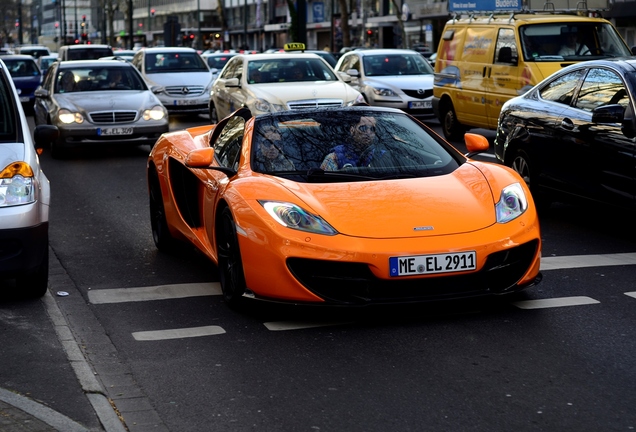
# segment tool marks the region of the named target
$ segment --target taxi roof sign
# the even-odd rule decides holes
[[[304,51],[306,48],[304,43],[288,43],[284,45],[284,51]]]

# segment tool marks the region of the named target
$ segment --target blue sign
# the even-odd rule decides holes
[[[323,22],[324,20],[324,6],[323,2],[314,2],[312,3],[313,11],[313,22],[317,23],[319,22]]]
[[[449,0],[449,11],[453,12],[470,11],[517,11],[522,10],[522,0]]]

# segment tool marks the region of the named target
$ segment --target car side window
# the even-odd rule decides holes
[[[0,142],[15,142],[17,139],[17,132],[16,127],[18,123],[16,121],[16,112],[13,106],[13,100],[9,83],[4,78],[2,74],[0,74]]]
[[[606,69],[596,68],[589,71],[581,87],[576,103],[576,107],[586,111],[591,112],[596,108],[603,105],[620,104],[626,107],[629,101],[627,92],[624,84],[620,77],[613,71]]]
[[[238,168],[244,132],[245,120],[240,117],[234,117],[225,126],[219,137],[214,145],[217,162],[222,166],[237,170]]]
[[[560,103],[567,105],[571,105],[574,94],[579,82],[585,71],[582,69],[561,76],[550,82],[541,89],[539,93],[542,99]]]
[[[499,31],[495,49],[495,63],[512,64],[516,64],[518,61],[518,52],[513,29],[505,28],[499,29]]]
[[[220,77],[220,78],[224,79],[235,78],[233,77],[238,77],[238,73],[237,70],[241,65],[242,67],[242,59],[238,58],[232,58],[228,63],[227,68],[224,69],[223,73]]]

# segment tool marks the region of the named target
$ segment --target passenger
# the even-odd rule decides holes
[[[325,171],[335,171],[342,168],[353,167],[368,166],[373,158],[374,154],[376,150],[374,145],[377,141],[376,128],[376,118],[369,116],[362,116],[349,128],[350,136],[350,142],[334,147],[333,151],[326,156],[321,164],[321,168]]]
[[[566,37],[565,44],[561,48],[558,54],[565,57],[567,56],[591,55],[589,48],[585,45],[578,42],[577,33],[571,29],[566,33]]]
[[[262,75],[259,69],[254,69],[250,72],[249,79],[249,83],[251,84],[258,83],[262,83]]]
[[[114,69],[109,71],[108,75],[109,79],[108,88],[112,89],[121,88],[123,87],[122,78],[122,74],[121,70],[117,69]]]
[[[62,74],[58,83],[58,91],[61,93],[66,93],[75,91],[75,83],[74,74],[70,71],[66,71],[62,73]]]
[[[257,141],[257,159],[259,170],[263,172],[290,171],[295,171],[294,163],[285,157],[281,150],[282,146],[282,137],[280,132],[274,125],[267,125],[256,133],[261,136]]]

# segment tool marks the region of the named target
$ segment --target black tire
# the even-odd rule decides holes
[[[157,249],[163,252],[172,252],[178,244],[177,240],[171,235],[168,227],[163,200],[160,188],[159,181],[156,176],[156,172],[149,175],[149,202],[151,225],[153,239]]]
[[[237,309],[241,307],[244,303],[243,295],[246,290],[246,284],[243,269],[242,261],[234,219],[229,208],[225,207],[221,212],[218,219],[216,235],[218,262],[218,268],[224,301],[232,308]]]
[[[217,124],[219,120],[218,119],[218,114],[215,106],[213,102],[211,101],[210,100],[209,109],[209,114],[210,124]]]
[[[532,161],[526,152],[522,150],[517,150],[514,154],[509,166],[520,175],[530,190],[534,201],[538,209],[547,209],[550,205],[551,201],[547,195],[539,190],[539,186],[537,183],[537,168]]]
[[[48,244],[47,244],[43,253],[43,260],[39,267],[35,271],[23,276],[16,277],[16,286],[18,294],[19,295],[25,298],[40,298],[45,294],[48,288],[49,253]]]
[[[445,138],[449,141],[460,141],[463,137],[466,129],[457,119],[452,103],[448,102],[443,104],[440,117],[440,121]]]

